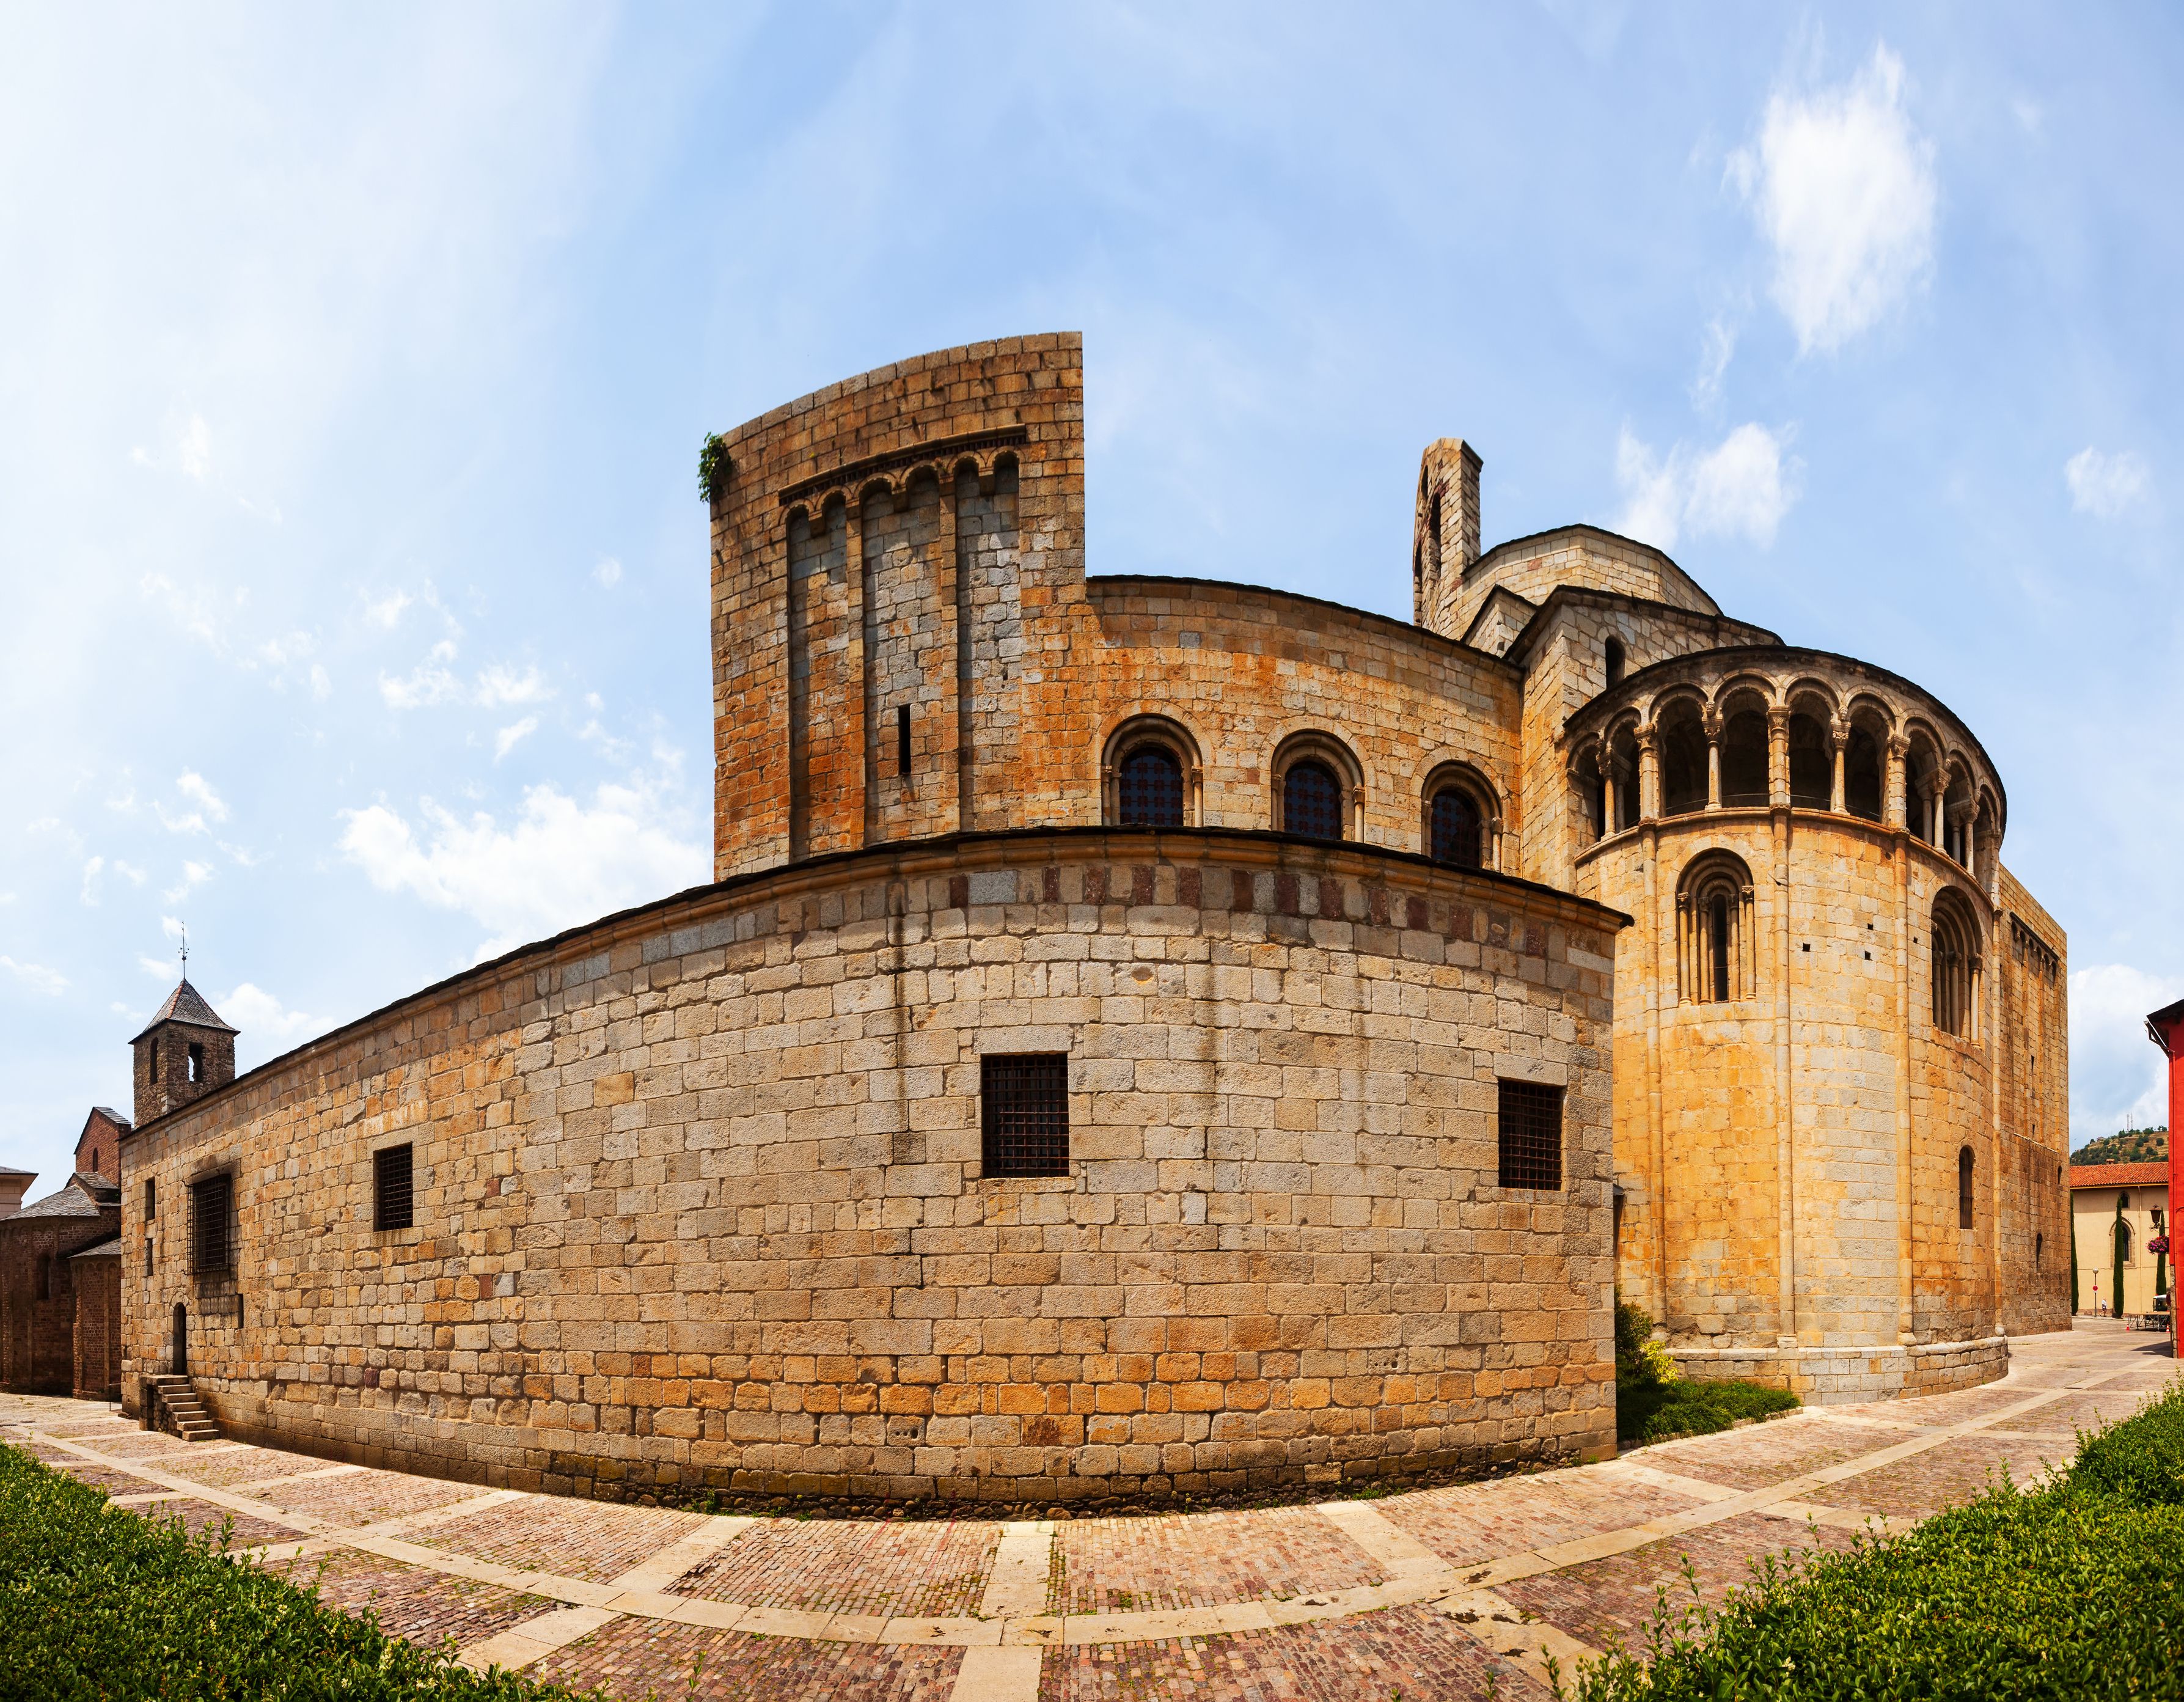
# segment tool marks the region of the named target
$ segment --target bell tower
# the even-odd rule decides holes
[[[134,1122],[137,1128],[235,1079],[234,1029],[225,1023],[184,976],[149,1024],[134,1041]]]

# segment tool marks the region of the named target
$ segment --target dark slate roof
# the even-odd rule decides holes
[[[95,1105],[92,1109],[92,1113],[103,1118],[123,1130],[131,1130],[133,1125],[131,1119],[109,1108]]]
[[[91,1257],[120,1258],[121,1251],[120,1233],[116,1232],[111,1236],[95,1242],[70,1256],[74,1258]]]
[[[56,1191],[24,1207],[2,1222],[11,1225],[33,1219],[75,1218],[97,1218],[102,1210],[102,1203],[97,1197],[90,1179],[73,1175],[69,1183]],[[115,1199],[105,1203],[108,1207],[118,1203],[118,1188]]]
[[[0,1166],[0,1177],[14,1177],[34,1178],[39,1173]]]
[[[239,1032],[223,1021],[186,978],[182,979],[148,1024],[135,1039],[142,1039],[153,1029],[169,1021],[234,1034]]]

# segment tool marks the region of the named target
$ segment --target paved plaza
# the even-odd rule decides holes
[[[1549,1658],[1568,1669],[1616,1638],[1641,1648],[1660,1591],[1717,1602],[1760,1557],[1847,1548],[1859,1530],[1898,1528],[1978,1492],[2004,1471],[2022,1485],[2069,1459],[2077,1431],[2126,1416],[2176,1376],[2166,1340],[2094,1324],[2015,1342],[2007,1379],[1972,1391],[1915,1400],[1805,1409],[1766,1424],[1635,1451],[1612,1463],[1318,1505],[1183,1515],[1006,1522],[974,1519],[849,1521],[715,1516],[491,1489],[220,1441],[192,1445],[136,1428],[109,1404],[0,1395],[0,1438],[105,1492],[119,1504],[198,1528],[233,1520],[231,1539],[406,1638],[620,1697],[825,1698],[850,1702],[1094,1702],[1094,1699],[1457,1699],[1544,1696]]]

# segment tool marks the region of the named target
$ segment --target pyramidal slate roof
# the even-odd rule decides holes
[[[22,1208],[18,1213],[3,1221],[12,1226],[31,1219],[58,1218],[98,1218],[104,1207],[119,1206],[119,1189],[110,1185],[98,1186],[92,1179],[78,1174],[59,1190]],[[112,1198],[100,1197],[110,1191]]]
[[[184,976],[143,1031],[134,1038],[140,1039],[161,1024],[170,1021],[233,1034],[239,1031],[225,1023]]]

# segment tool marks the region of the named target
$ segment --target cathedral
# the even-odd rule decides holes
[[[520,949],[235,1077],[231,1032],[209,1010],[170,1013],[136,1041],[137,1117],[123,1150],[124,1392],[182,1370],[232,1434],[493,1482],[600,1494],[697,1487],[1042,1502],[1362,1480],[1462,1465],[1596,1457],[1613,1450],[1613,1301],[1643,1305],[1688,1375],[1758,1378],[1824,1403],[1961,1387],[2002,1375],[2011,1335],[2068,1325],[2064,935],[2002,863],[2008,795],[1978,737],[1923,685],[1736,619],[1662,551],[1583,524],[1483,547],[1480,456],[1452,438],[1426,449],[1413,502],[1409,622],[1224,581],[1086,572],[1081,343],[1054,334],[944,350],[842,382],[707,442],[716,772],[714,883]]]

